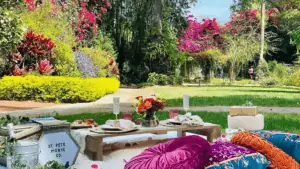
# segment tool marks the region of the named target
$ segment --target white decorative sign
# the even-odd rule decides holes
[[[41,152],[39,156],[39,160],[42,165],[43,165],[50,161],[54,160],[66,166],[70,166],[74,164],[79,152],[79,147],[69,134],[66,132],[60,132],[56,133],[47,133],[43,134],[39,141]]]

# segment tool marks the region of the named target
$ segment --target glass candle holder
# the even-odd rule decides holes
[[[179,115],[180,113],[180,111],[178,110],[169,110],[169,118],[171,119]]]
[[[133,113],[128,112],[126,113],[122,113],[122,119],[127,120],[128,120],[132,121],[133,117]]]

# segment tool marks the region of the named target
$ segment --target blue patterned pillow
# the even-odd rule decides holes
[[[300,163],[300,135],[278,131],[253,131],[251,132],[263,138],[271,143],[275,146],[281,149],[286,153],[291,156],[299,163]]]
[[[209,163],[205,169],[266,169],[270,163],[266,158],[266,157],[261,154],[256,152],[256,151],[227,142],[221,142],[219,141],[212,144],[211,145],[212,153],[210,159],[209,158]]]

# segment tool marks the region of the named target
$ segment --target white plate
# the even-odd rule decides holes
[[[114,127],[106,124],[102,125],[99,127],[103,130],[122,130],[122,129],[118,127]]]
[[[181,122],[174,119],[169,119],[169,122],[173,124],[181,125],[182,123]]]

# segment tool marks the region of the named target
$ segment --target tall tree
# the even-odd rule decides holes
[[[187,25],[186,18],[187,9],[195,0],[133,0],[111,0],[111,8],[104,19],[104,26],[105,32],[110,33],[115,40],[119,55],[117,59],[121,73],[121,80],[124,82],[138,82],[146,80],[149,72],[168,73],[173,71],[168,68],[174,68],[171,60],[175,59],[171,54],[169,47],[177,45],[172,45],[169,43],[176,44],[176,38],[170,38],[185,26]],[[126,74],[126,76],[122,76],[122,74]],[[154,64],[156,66],[150,66]],[[166,64],[171,66],[165,66]]]

